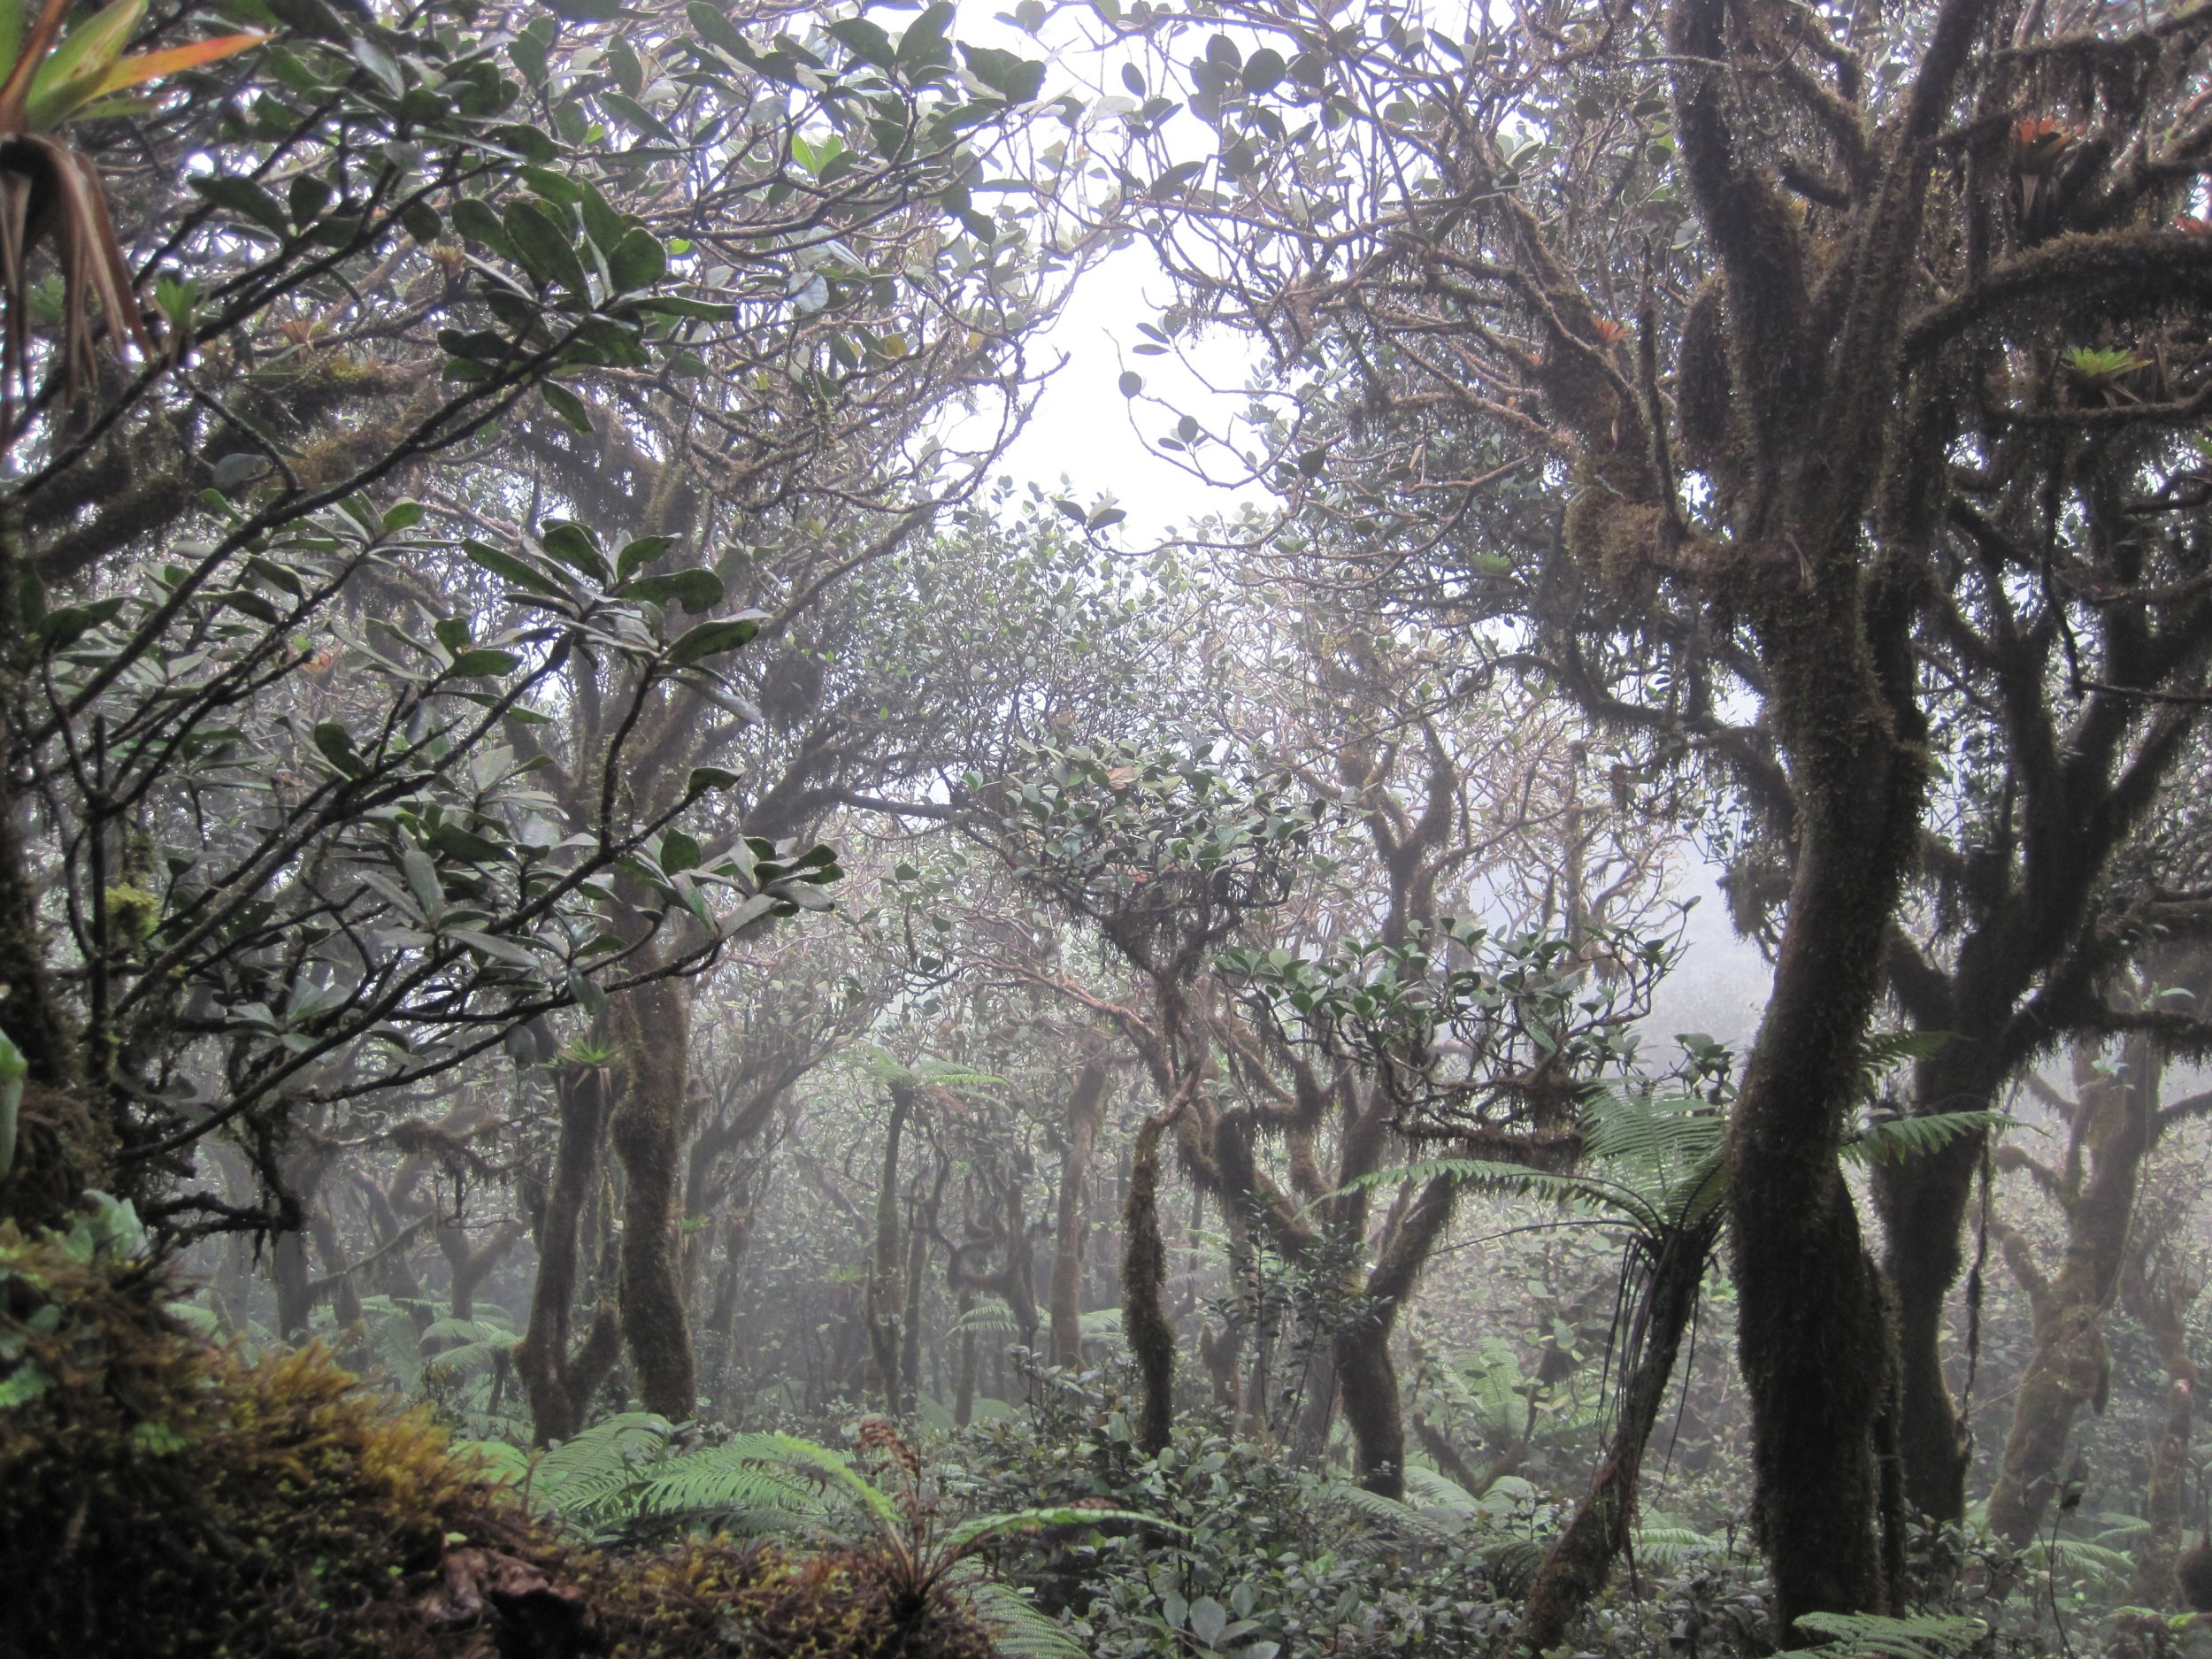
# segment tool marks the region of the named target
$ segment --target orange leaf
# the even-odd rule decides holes
[[[95,87],[92,96],[104,96],[173,73],[231,57],[257,46],[270,37],[265,33],[240,33],[121,58]]]

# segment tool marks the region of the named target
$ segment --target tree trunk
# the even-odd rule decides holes
[[[2140,1605],[2170,1605],[2176,1589],[2174,1571],[2185,1532],[2195,1393],[2200,1375],[2188,1345],[2186,1316],[2201,1286],[2153,1240],[2133,1249],[2122,1279],[2123,1304],[2154,1339],[2168,1377],[2167,1414],[2151,1453],[2144,1511],[2147,1526],[2136,1546],[2131,1599]]]
[[[905,1310],[901,1361],[903,1392],[900,1415],[909,1415],[918,1409],[924,1319],[922,1310],[930,1240],[937,1234],[943,1193],[952,1168],[951,1156],[941,1153],[929,1197],[910,1211],[903,1305]]]
[[[1963,1520],[1972,1440],[1944,1373],[1942,1344],[1947,1302],[1962,1268],[1965,1219],[1986,1136],[1957,1136],[1931,1154],[1884,1162],[1872,1171],[1873,1193],[1885,1227],[1884,1270],[1895,1299],[1900,1375],[1900,1449],[1906,1500],[1917,1513],[1938,1525]],[[1985,1109],[1990,1094],[1962,1098],[1945,1091],[1924,1112]]]
[[[2139,1035],[2129,1040],[2120,1076],[2096,1076],[2084,1060],[2076,1066],[2079,1095],[2073,1108],[2072,1162],[2078,1168],[2082,1147],[2088,1148],[2087,1173],[2068,1190],[2062,1176],[2056,1192],[2065,1213],[2068,1242],[2057,1272],[2047,1279],[2036,1265],[2027,1240],[2008,1226],[1998,1229],[2005,1259],[2031,1300],[2034,1347],[2016,1400],[2000,1474],[1986,1507],[1991,1529],[2017,1548],[2032,1540],[2054,1495],[2076,1413],[2085,1403],[2101,1406],[2110,1380],[2110,1359],[2102,1330],[2103,1313],[2116,1297],[2131,1241],[2143,1164],[2155,1141],[2162,1069],[2154,1043]],[[2001,1148],[2001,1164],[2026,1164],[2024,1153]]]
[[[898,1416],[902,1394],[901,1349],[902,1304],[898,1220],[898,1187],[902,1133],[917,1101],[910,1085],[895,1082],[889,1087],[893,1105],[888,1123],[875,1215],[875,1234],[864,1313],[871,1358],[870,1384],[888,1416]]]
[[[687,983],[672,978],[651,981],[625,995],[618,1017],[626,1077],[622,1095],[610,1120],[611,1139],[626,1176],[618,1292],[620,1324],[644,1408],[675,1421],[688,1421],[698,1410],[695,1369],[676,1248],[678,1185],[687,1099],[690,997]]]
[[[1404,1493],[1405,1434],[1397,1375],[1389,1348],[1394,1322],[1433,1246],[1450,1219],[1456,1192],[1455,1181],[1441,1176],[1425,1184],[1412,1202],[1393,1218],[1375,1267],[1365,1279],[1363,1308],[1336,1333],[1333,1357],[1340,1409],[1353,1440],[1356,1479],[1366,1489],[1395,1499]]]
[[[1175,1333],[1164,1309],[1166,1253],[1158,1212],[1162,1138],[1167,1125],[1156,1115],[1145,1119],[1135,1140],[1125,1213],[1122,1279],[1123,1332],[1135,1364],[1139,1394],[1135,1443],[1145,1455],[1155,1455],[1167,1447],[1172,1432]]]
[[[538,1225],[538,1266],[527,1328],[513,1351],[513,1363],[532,1415],[534,1444],[570,1439],[580,1430],[591,1397],[619,1356],[620,1330],[614,1307],[603,1302],[595,1309],[586,1340],[571,1354],[572,1309],[578,1286],[583,1211],[598,1169],[600,1141],[605,1126],[609,1081],[603,1067],[569,1067],[556,1080],[560,1134]]]
[[[437,1243],[449,1267],[449,1299],[450,1317],[459,1320],[473,1319],[473,1296],[487,1277],[522,1238],[526,1230],[521,1222],[511,1218],[500,1224],[480,1243],[472,1247],[465,1226],[457,1221],[442,1224],[436,1230]]]
[[[1775,1581],[1776,1639],[1786,1646],[1802,1612],[1886,1610],[1900,1606],[1902,1586],[1886,1583],[1884,1536],[1894,1537],[1876,1442],[1881,1419],[1893,1412],[1894,1345],[1888,1304],[1839,1162],[1844,1124],[1855,1101],[1862,1043],[1880,984],[1879,959],[1918,824],[1924,771],[1872,687],[1857,683],[1850,665],[1866,656],[1855,626],[1863,597],[1853,585],[1840,593],[1797,595],[1798,617],[1774,625],[1795,632],[1778,674],[1801,677],[1779,700],[1799,800],[1799,854],[1770,1000],[1734,1110],[1730,1141],[1728,1209],[1739,1298],[1739,1354],[1751,1407],[1755,1519]]]
[[[312,1302],[305,1235],[303,1230],[294,1229],[278,1233],[271,1248],[271,1271],[276,1296],[276,1317],[278,1335],[286,1344],[297,1345],[306,1338],[310,1328]]]
[[[972,1420],[978,1371],[975,1333],[970,1329],[962,1331],[956,1364],[955,1397],[953,1412],[956,1427],[966,1428]],[[973,1310],[973,1293],[964,1289],[959,1297],[958,1314],[964,1317]]]
[[[1105,1066],[1095,1059],[1084,1066],[1075,1083],[1067,1107],[1066,1134],[1060,1174],[1050,1304],[1051,1357],[1054,1365],[1079,1370],[1082,1362],[1081,1325],[1086,1190],[1096,1134],[1103,1120],[1107,1079]]]
[[[1602,1586],[1615,1560],[1625,1549],[1633,1523],[1642,1462],[1694,1310],[1714,1241],[1714,1228],[1674,1237],[1660,1252],[1626,1340],[1626,1351],[1637,1356],[1622,1388],[1612,1440],[1582,1502],[1548,1553],[1526,1598],[1509,1652],[1541,1654],[1565,1641],[1571,1625]]]

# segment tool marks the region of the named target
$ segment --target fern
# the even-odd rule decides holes
[[[1002,1334],[1017,1332],[1019,1327],[1013,1310],[1009,1303],[1001,1297],[993,1296],[985,1298],[966,1312],[959,1316],[947,1329],[947,1335],[951,1336],[972,1333]]]
[[[1977,1110],[1883,1118],[1863,1125],[1844,1141],[1843,1156],[1860,1165],[1900,1163],[1931,1155],[1960,1138],[2008,1126],[2016,1120],[1995,1110]]]
[[[1796,1621],[1797,1628],[1811,1635],[1827,1638],[1829,1644],[1816,1649],[1792,1649],[1796,1654],[1816,1652],[1824,1659],[1955,1659],[1982,1640],[1988,1634],[1988,1626],[1978,1619],[1964,1616],[1928,1614],[1900,1618],[1874,1615],[1817,1612],[1802,1615]]]
[[[1004,1659],[1087,1659],[1088,1650],[1067,1627],[1038,1609],[1020,1588],[973,1570],[955,1574],[949,1581],[990,1632],[997,1653]]]
[[[629,1512],[639,1469],[664,1455],[674,1425],[654,1413],[624,1413],[601,1422],[549,1448],[537,1461],[525,1486],[525,1495],[532,1502],[583,1524],[603,1522]]]
[[[1672,1571],[1691,1557],[1724,1551],[1724,1542],[1686,1526],[1667,1523],[1655,1517],[1638,1527],[1634,1535],[1633,1557],[1640,1565],[1662,1572]]]
[[[1407,1467],[1404,1477],[1407,1488],[1417,1495],[1423,1506],[1459,1511],[1472,1516],[1479,1501],[1463,1486],[1435,1471],[1417,1465]]]
[[[738,1443],[709,1448],[668,1461],[662,1471],[635,1486],[629,1495],[631,1515],[640,1519],[710,1520],[720,1529],[749,1534],[826,1530],[833,1517],[833,1507],[826,1502],[819,1484],[800,1479]]]
[[[1456,1541],[1467,1532],[1474,1518],[1471,1511],[1440,1506],[1428,1509],[1379,1494],[1349,1482],[1331,1482],[1323,1489],[1326,1498],[1374,1523],[1404,1535],[1442,1545]]]
[[[1085,1312],[1080,1317],[1080,1333],[1082,1341],[1120,1344],[1125,1341],[1122,1321],[1122,1312],[1118,1307]]]

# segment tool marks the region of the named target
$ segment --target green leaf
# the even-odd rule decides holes
[[[464,543],[465,553],[470,561],[514,584],[548,596],[564,599],[572,596],[567,586],[515,554],[472,540]]]
[[[502,223],[509,245],[517,262],[541,284],[560,283],[580,296],[587,292],[586,276],[569,233],[557,225],[550,214],[533,201],[524,200],[511,204]]]
[[[687,9],[687,17],[701,37],[741,63],[751,63],[756,54],[733,22],[721,10],[704,0],[693,0]]]
[[[563,422],[581,435],[591,438],[594,430],[588,410],[580,398],[565,387],[549,380],[540,382],[537,389],[543,399]]]
[[[401,856],[402,871],[424,915],[434,918],[444,910],[444,895],[433,861],[423,849],[410,841],[403,846]]]
[[[666,536],[649,536],[634,539],[621,549],[615,562],[618,580],[626,581],[641,568],[663,556],[673,543],[674,538]]]
[[[458,678],[498,677],[513,672],[520,664],[522,659],[516,654],[506,650],[488,648],[480,648],[457,654],[451,671]]]
[[[366,764],[357,751],[351,735],[342,725],[335,722],[324,722],[313,726],[311,735],[312,741],[323,756],[335,769],[349,777],[361,777],[367,770]]]
[[[628,230],[606,257],[610,281],[616,293],[628,293],[652,286],[662,280],[667,270],[666,252],[658,240],[641,227]]]
[[[506,849],[500,844],[467,830],[449,820],[442,820],[430,833],[430,843],[441,853],[461,861],[478,864],[503,861],[507,855]]]
[[[65,650],[95,627],[112,618],[121,611],[123,601],[117,596],[82,606],[67,607],[47,613],[37,626],[37,636],[50,651]]]
[[[692,770],[687,783],[687,793],[695,796],[735,787],[742,781],[740,774],[718,767],[699,767]]]
[[[702,859],[702,849],[695,839],[682,832],[671,830],[663,837],[659,857],[664,872],[672,875],[698,867]]]
[[[861,60],[879,68],[890,68],[896,64],[897,52],[887,32],[870,19],[856,17],[836,20],[828,26],[826,32]]]
[[[289,240],[291,226],[283,207],[265,190],[250,180],[228,175],[196,175],[189,180],[190,186],[207,201],[263,225],[280,240]]]
[[[592,534],[583,525],[569,520],[549,520],[541,526],[541,541],[548,555],[601,584],[610,581],[611,574]]]
[[[497,216],[488,204],[478,197],[464,196],[454,202],[449,215],[456,231],[465,238],[503,257],[514,259],[517,256]]]
[[[669,649],[668,661],[673,666],[688,665],[748,643],[757,634],[760,618],[757,613],[749,616],[703,622],[687,630]]]
[[[1261,49],[1245,62],[1241,73],[1243,90],[1249,96],[1259,96],[1270,90],[1282,81],[1286,71],[1285,61],[1279,54],[1270,49]]]
[[[723,582],[710,571],[695,568],[664,574],[639,578],[625,585],[624,595],[666,606],[672,601],[695,615],[703,615],[722,601],[724,595]]]

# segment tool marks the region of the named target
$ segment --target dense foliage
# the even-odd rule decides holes
[[[2212,1524],[2195,1448],[2206,1232],[2212,388],[2212,8],[2154,0],[1317,5],[824,5],[803,0],[213,0],[169,10],[0,0],[0,1559],[4,1653],[1308,1655],[2187,1654],[2212,1631]],[[1056,326],[1103,308],[1124,416],[1194,507],[1170,541],[1134,546],[1137,480],[1074,452],[1056,487],[1005,476],[1025,421],[1071,397]]]

